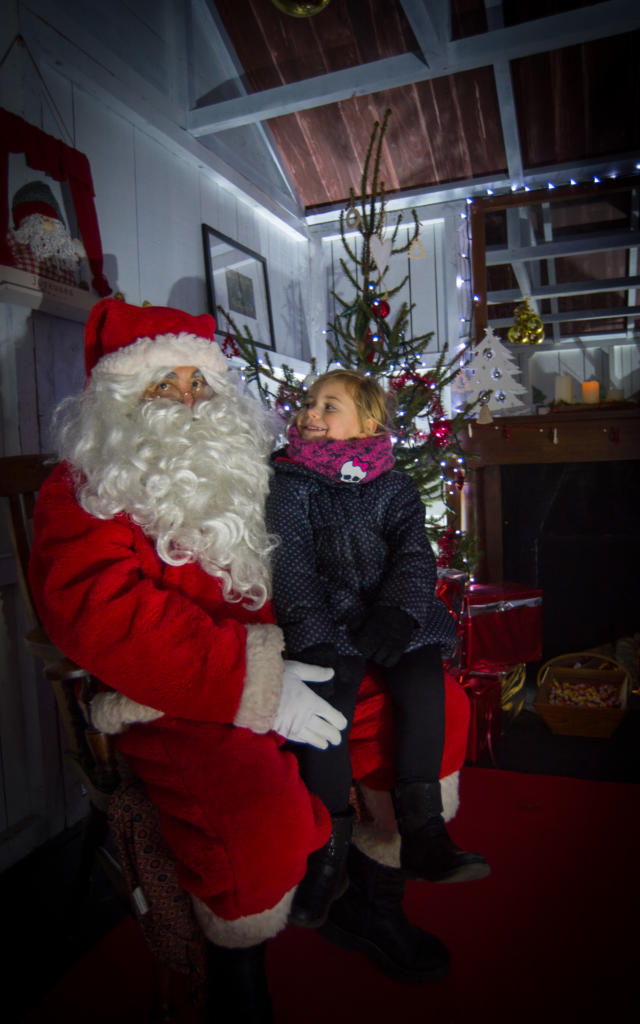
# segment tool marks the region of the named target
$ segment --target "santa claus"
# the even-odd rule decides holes
[[[74,286],[78,284],[80,263],[87,256],[82,242],[71,237],[50,187],[45,182],[33,181],[20,188],[14,196],[12,206],[14,232],[9,231],[7,239],[14,265],[29,272]]]
[[[242,388],[214,341],[214,319],[162,307],[139,308],[108,298],[94,306],[86,327],[86,387],[62,403],[54,419],[59,464],[41,490],[37,503],[30,580],[44,625],[57,646],[105,684],[89,708],[95,726],[112,734],[159,810],[162,831],[176,859],[179,881],[191,895],[217,971],[217,1000],[222,978],[233,992],[237,1020],[272,1021],[263,961],[264,943],[286,925],[293,892],[304,874],[308,855],[331,840],[331,820],[324,806],[302,784],[288,741],[322,747],[341,742],[344,717],[304,683],[328,680],[332,671],[283,660],[281,631],[274,625],[270,602],[269,554],[276,540],[265,532],[263,509],[269,483],[268,458],[277,428],[264,408]],[[438,940],[408,922],[402,909],[403,879],[397,865],[395,825],[376,820],[376,801],[371,799],[372,820],[356,828],[349,864],[351,886],[332,908],[326,934],[342,946],[364,950],[394,977],[423,982],[443,976],[449,955]],[[385,807],[391,737],[384,721],[390,716],[385,694],[369,679],[361,695],[350,741],[354,770]],[[452,689],[448,693],[448,739],[442,773],[453,779],[465,756],[467,701]],[[444,793],[450,816],[458,799],[455,780]]]

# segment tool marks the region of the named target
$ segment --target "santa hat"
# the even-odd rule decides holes
[[[57,203],[49,186],[41,181],[33,181],[23,186],[15,193],[12,204],[14,226],[16,230],[26,218],[35,213],[58,220],[65,223]]]
[[[87,377],[95,370],[101,375],[133,375],[141,370],[181,366],[197,366],[209,380],[227,370],[227,360],[213,340],[216,326],[215,318],[208,314],[194,316],[175,308],[155,306],[138,307],[113,298],[105,298],[94,305],[88,317],[85,332],[85,364]]]

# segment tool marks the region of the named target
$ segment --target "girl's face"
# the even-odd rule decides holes
[[[302,439],[306,441],[344,440],[369,436],[375,432],[375,425],[372,419],[366,420],[364,431],[361,426],[357,408],[343,381],[337,380],[329,380],[310,390],[303,407],[296,417],[296,425]]]

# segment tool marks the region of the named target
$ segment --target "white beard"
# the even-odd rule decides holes
[[[79,243],[71,238],[64,224],[59,221],[53,223],[51,230],[44,230],[41,214],[35,213],[27,217],[14,232],[15,237],[21,244],[28,244],[37,260],[51,259],[62,267],[75,267],[80,258],[78,249]]]
[[[82,395],[64,402],[58,414],[60,453],[84,479],[78,479],[78,499],[87,512],[101,518],[110,518],[125,511],[155,542],[159,558],[174,566],[196,561],[207,573],[221,580],[225,599],[244,602],[250,608],[260,608],[270,595],[269,555],[275,544],[264,525],[264,505],[271,477],[267,459],[274,440],[271,424],[259,403],[247,395],[240,395],[232,381],[214,382],[214,398],[197,403],[195,408],[163,400],[140,401],[145,384],[127,382],[126,393],[118,398],[116,387],[90,384]]]

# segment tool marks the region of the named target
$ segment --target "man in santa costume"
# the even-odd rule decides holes
[[[217,1004],[228,988],[236,1021],[271,1022],[272,1013],[264,969],[264,942],[285,927],[292,897],[311,852],[331,843],[331,820],[324,806],[302,785],[288,741],[323,747],[341,742],[344,718],[304,682],[325,682],[332,671],[287,661],[270,605],[269,554],[276,540],[266,534],[262,512],[269,484],[268,458],[277,430],[264,408],[241,387],[214,340],[215,320],[163,307],[137,307],[106,298],[93,307],[86,328],[86,387],[60,405],[54,422],[59,463],[42,488],[37,502],[30,579],[43,624],[58,647],[105,685],[88,709],[95,727],[111,733],[159,811],[162,831],[176,860],[179,881],[192,896],[197,918],[209,942]],[[398,864],[398,840],[388,798],[391,735],[386,694],[369,678],[363,688],[350,741],[354,769],[371,812],[355,829],[349,856],[350,887],[333,906],[326,927],[328,937],[347,948],[363,950],[392,976],[421,983],[444,976],[450,956],[440,941],[407,921],[401,906],[404,883]],[[448,817],[456,811],[458,770],[463,762],[468,714],[465,696],[448,688],[447,746],[442,770]]]

